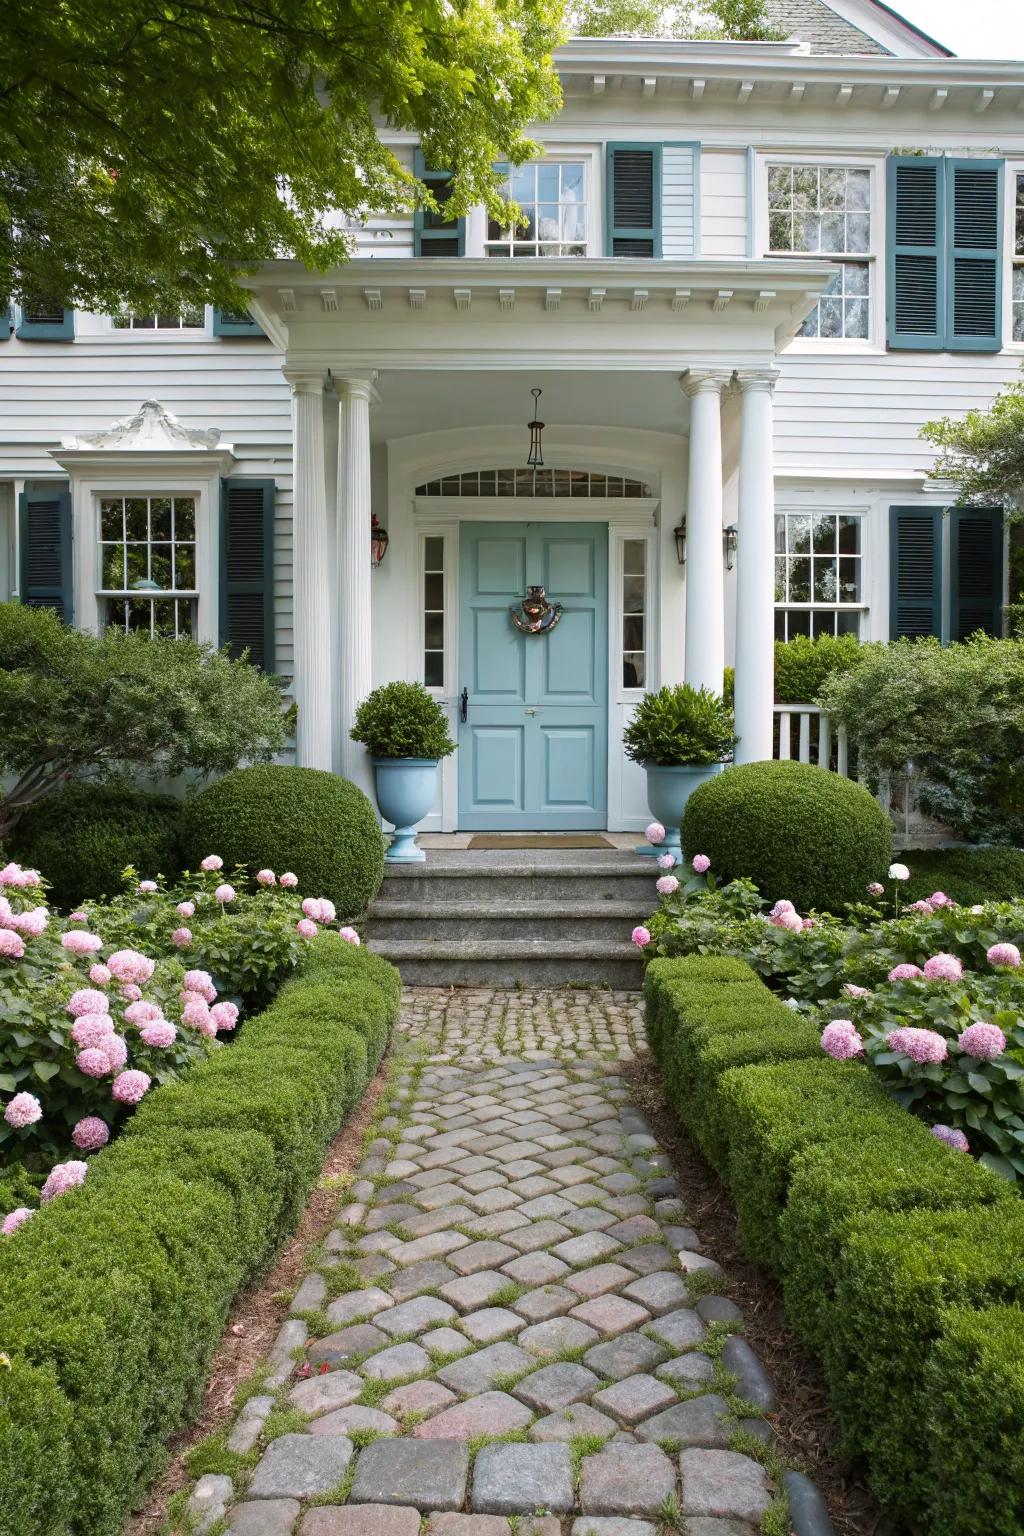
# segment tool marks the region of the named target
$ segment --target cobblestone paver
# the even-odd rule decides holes
[[[779,1491],[772,1479],[771,1430],[761,1415],[776,1406],[770,1381],[743,1340],[738,1309],[718,1292],[726,1283],[687,1221],[686,1196],[644,1116],[633,1105],[620,1065],[644,1050],[641,999],[634,993],[409,990],[390,1079],[344,1207],[275,1350],[270,1383],[231,1432],[255,1469],[237,1478],[227,1530],[297,1532],[299,1536],[409,1536],[425,1517],[433,1536],[496,1536],[529,1528],[538,1536],[640,1536],[695,1524],[705,1536],[755,1532]],[[286,1409],[283,1434],[267,1443],[263,1423],[273,1432],[275,1404]],[[226,1493],[221,1480],[204,1491],[218,1511]]]

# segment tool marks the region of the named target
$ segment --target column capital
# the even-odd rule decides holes
[[[752,392],[762,391],[773,392],[776,383],[782,371],[774,366],[760,368],[745,368],[736,370],[735,376],[741,390],[744,394]]]
[[[345,400],[358,399],[373,403],[379,402],[379,394],[375,387],[378,373],[374,371],[367,376],[332,375],[333,388],[339,399]]]
[[[324,393],[325,381],[325,371],[321,369],[314,370],[297,367],[285,367],[282,371],[291,388],[293,395],[315,395]]]
[[[732,369],[689,369],[680,377],[680,388],[691,398],[698,393],[714,393],[720,396],[732,378]]]

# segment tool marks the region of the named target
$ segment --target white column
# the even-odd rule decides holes
[[[362,377],[336,380],[339,402],[338,478],[338,536],[339,665],[341,670],[339,727],[342,773],[373,798],[373,776],[365,747],[350,740],[349,734],[358,704],[367,696],[372,687],[371,519],[370,402],[374,393],[371,381]]]
[[[777,369],[738,373],[742,393],[737,552],[735,698],[737,742],[735,761],[740,764],[773,757],[774,640],[774,495],[772,395]]]
[[[687,683],[720,694],[723,688],[724,658],[723,487],[721,429],[721,394],[730,377],[726,372],[701,371],[688,374],[682,384],[690,399],[688,491],[686,515],[686,596],[684,677]]]
[[[297,706],[296,761],[301,766],[330,770],[332,766],[332,672],[334,661],[330,640],[331,575],[328,563],[328,519],[323,421],[323,372],[286,371],[293,393],[294,483],[293,508],[294,631],[295,660],[293,694]]]

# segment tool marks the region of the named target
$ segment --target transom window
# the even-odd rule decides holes
[[[107,622],[125,630],[178,637],[193,635],[198,592],[196,586],[196,511],[194,496],[125,496],[100,499],[100,541],[101,599]]]
[[[585,162],[544,160],[509,169],[502,185],[502,195],[516,202],[527,222],[508,230],[493,219],[489,221],[486,248],[488,254],[494,256],[582,256],[586,254],[587,222]]]
[[[1012,278],[1012,340],[1024,342],[1024,173],[1017,173],[1014,178],[1015,195],[1014,214],[1015,219],[1014,232]]]
[[[112,317],[113,327],[119,329],[171,330],[200,329],[205,328],[205,312],[201,306],[184,310],[180,313],[148,314],[143,315],[123,314]]]
[[[446,476],[418,486],[415,492],[416,496],[473,497],[553,497],[650,498],[650,486],[636,479],[569,469],[536,469],[508,468],[467,472]]]
[[[777,512],[775,518],[775,565],[776,639],[787,640],[797,635],[859,634],[862,599],[862,519],[858,514],[823,512]]]
[[[870,335],[871,173],[869,169],[822,165],[768,165],[768,241],[770,254],[825,256],[840,261],[840,268],[802,326],[799,336],[829,339],[868,339]]]

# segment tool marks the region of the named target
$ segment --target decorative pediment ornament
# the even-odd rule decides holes
[[[563,613],[562,604],[549,602],[543,585],[532,585],[527,588],[527,593],[518,606],[509,609],[514,626],[523,634],[547,634],[556,627]]]
[[[136,414],[99,431],[81,433],[61,440],[64,450],[97,450],[153,453],[188,450],[206,453],[218,446],[221,434],[220,429],[199,430],[187,428],[157,400],[150,399],[143,402]]]

